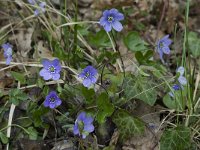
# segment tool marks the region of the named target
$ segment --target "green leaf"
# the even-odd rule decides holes
[[[108,146],[103,149],[104,150],[115,150],[115,146],[113,145],[109,146]]]
[[[54,51],[53,56],[59,58],[61,60],[67,60],[68,56],[67,54],[62,47],[59,42],[55,42],[55,44],[53,44]]]
[[[89,36],[89,40],[92,45],[96,47],[111,47],[111,43],[106,32],[104,31],[106,30],[100,30],[100,31],[94,34],[92,34]]]
[[[144,51],[148,49],[147,45],[149,45],[143,40],[142,40],[138,32],[132,31],[133,32],[129,32],[129,33],[124,39],[124,43],[128,49],[132,50],[133,52],[140,51]]]
[[[32,140],[37,140],[38,134],[37,130],[35,128],[31,127],[30,127],[27,129],[29,133],[29,139]]]
[[[164,131],[160,140],[160,150],[188,150],[188,147],[189,149],[191,143],[190,142],[190,129],[187,127],[183,126],[179,126],[173,129],[169,129]]]
[[[97,121],[100,123],[104,123],[106,118],[107,117],[111,116],[114,111],[114,106],[112,105],[108,96],[106,93],[100,93],[102,94],[98,96],[97,101],[97,105],[99,110],[97,116]]]
[[[13,89],[9,91],[9,96],[10,100],[13,104],[18,105],[20,102],[21,101],[27,100],[28,98],[27,94],[18,89]]]
[[[41,117],[46,114],[49,110],[49,109],[43,106],[40,106],[40,107],[34,110],[33,111],[32,117],[33,117],[34,122],[33,122],[35,127],[38,127],[43,125],[43,121]]]
[[[123,110],[117,110],[114,114],[112,118],[113,121],[116,125],[120,134],[122,137],[123,138],[128,138],[135,135],[139,135],[143,133],[145,128],[145,126],[143,122],[138,118],[132,116],[127,112]]]
[[[8,143],[8,139],[6,135],[2,132],[0,132],[0,138],[3,144],[7,144]]]
[[[28,127],[32,124],[32,120],[28,118],[24,118],[20,119],[20,117],[18,121],[19,123],[18,124],[23,127]]]
[[[12,71],[10,72],[12,77],[16,79],[14,80],[16,80],[22,83],[23,85],[26,81],[24,75],[21,73],[16,72]]]
[[[193,56],[196,57],[200,56],[200,38],[198,38],[198,34],[194,32],[189,32],[188,37],[188,41],[189,49]]]
[[[89,89],[87,88],[82,86],[81,90],[84,97],[85,97],[86,103],[90,104],[94,102],[94,99],[95,93],[94,89]]]
[[[135,98],[139,99],[152,106],[153,106],[156,101],[157,96],[157,92],[156,91],[154,87],[153,89],[153,83],[151,79],[147,77],[143,77],[137,76],[139,77],[128,77],[125,79],[124,86],[124,90],[126,98],[129,100],[133,98]]]
[[[186,89],[185,87],[185,91],[177,90],[179,91],[174,91],[174,97],[171,97],[168,92],[163,98],[163,102],[167,107],[171,109],[175,109],[177,111],[183,111],[185,109],[185,105],[184,101],[185,103],[184,99],[184,95],[186,95]]]

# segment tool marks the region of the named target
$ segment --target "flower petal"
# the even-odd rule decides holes
[[[119,13],[118,12],[118,10],[114,8],[112,8],[112,9],[108,11],[113,14]]]
[[[43,67],[47,69],[48,69],[51,64],[51,62],[47,59],[43,59],[42,62]]]
[[[103,13],[103,16],[107,16],[109,14],[109,10],[105,10]]]
[[[61,105],[62,102],[61,99],[58,98],[55,103],[57,107],[58,106]]]
[[[179,72],[181,77],[182,76],[183,76],[185,70],[183,66],[180,66],[177,70],[176,72]]]
[[[181,76],[178,78],[178,80],[181,85],[186,85],[187,83],[187,79],[185,77]]]
[[[100,25],[104,26],[107,22],[106,18],[104,16],[100,18]]]
[[[93,117],[89,116],[87,116],[84,120],[84,124],[86,124],[87,125],[92,123],[94,119]]]
[[[82,136],[83,139],[85,139],[87,135],[83,133]]]
[[[83,80],[83,85],[86,87],[90,87],[92,85],[92,81],[88,78],[87,78]]]
[[[75,135],[80,134],[79,130],[78,125],[76,122],[73,128],[73,132]]]
[[[91,77],[90,78],[91,81],[94,85],[97,81],[97,77],[93,76]]]
[[[45,100],[44,102],[44,106],[47,107],[49,106],[49,100]]]
[[[124,20],[124,15],[122,13],[118,13],[117,15],[116,13],[116,18],[115,19],[119,21]]]
[[[57,74],[53,74],[52,77],[53,80],[57,80],[60,79],[60,74],[56,73]]]
[[[34,16],[38,16],[40,12],[39,11],[37,8],[34,12]]]
[[[114,21],[112,24],[112,26],[116,31],[120,32],[123,28],[122,24],[118,21]]]
[[[158,51],[161,61],[164,62],[163,56],[163,52],[160,50]]]
[[[55,67],[59,65],[60,65],[60,61],[57,59],[53,59],[55,60],[51,61],[51,64]]]
[[[166,54],[170,54],[170,50],[169,47],[166,46],[162,48],[163,52]]]
[[[9,65],[12,59],[12,57],[7,57],[6,61],[6,65]]]
[[[52,109],[56,107],[56,104],[54,103],[49,103],[49,107]]]
[[[78,122],[79,120],[83,121],[85,119],[86,115],[86,113],[85,112],[81,112],[78,116],[77,118]]]
[[[111,24],[107,22],[104,26],[104,29],[107,31],[105,32],[110,32],[112,28],[112,25]]]
[[[84,127],[84,131],[90,132],[89,133],[94,131],[94,126],[91,124],[86,125]]]
[[[52,78],[52,76],[47,70],[43,68],[39,73],[41,77],[42,76],[44,79],[44,80],[48,80]]]
[[[167,93],[172,97],[174,98],[174,94],[171,92]]]

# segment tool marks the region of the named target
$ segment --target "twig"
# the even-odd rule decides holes
[[[24,63],[18,62],[11,62],[10,65],[15,65],[15,66],[19,65],[33,67],[43,67],[43,65],[41,64],[36,63],[38,62],[22,62]],[[61,66],[61,67],[69,70],[75,74],[76,75],[78,75],[78,73],[73,69],[67,66]],[[0,61],[0,64],[2,64],[6,65],[6,62],[4,61]],[[5,69],[5,68],[2,68],[0,71],[6,70]]]
[[[11,132],[11,126],[13,118],[13,116],[16,105],[15,106],[12,102],[10,109],[8,123],[7,133],[7,137],[10,138]],[[7,143],[6,149],[9,150],[9,143]],[[20,87],[20,82],[18,82],[18,90]]]
[[[157,28],[156,37],[156,42],[158,39],[158,33],[162,24],[164,16],[165,16],[166,8],[167,10],[167,5],[169,5],[169,1],[167,0],[163,0],[164,4],[162,11],[162,14]]]

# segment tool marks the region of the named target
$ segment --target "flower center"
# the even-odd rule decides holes
[[[112,22],[114,18],[112,16],[108,16],[108,21],[111,22]]]
[[[83,121],[78,121],[78,127],[80,132],[82,132],[84,128],[84,124]]]
[[[54,103],[56,99],[55,100],[55,96],[54,98],[53,96],[49,98],[50,103]]]
[[[48,68],[51,73],[55,73],[55,69],[56,70],[54,66],[51,66]]]
[[[86,78],[87,78],[91,75],[90,72],[86,72],[85,77]]]
[[[163,42],[160,42],[159,47],[161,48],[165,47],[164,46]]]

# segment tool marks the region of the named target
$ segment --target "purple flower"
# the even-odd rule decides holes
[[[78,116],[75,122],[75,124],[73,128],[73,132],[75,135],[79,135],[80,137],[82,134],[82,138],[85,139],[87,135],[90,135],[88,134],[94,131],[93,120],[94,119],[90,116],[86,116],[88,115],[84,112],[81,112]]]
[[[37,16],[42,12],[43,14],[46,10],[45,11],[46,2],[40,2],[39,4],[39,8],[34,11],[34,15]],[[28,0],[28,2],[32,5],[33,5],[37,6],[38,2],[38,0]]]
[[[156,47],[158,52],[160,56],[160,58],[162,61],[163,62],[164,62],[163,58],[163,54],[170,54],[170,50],[169,46],[172,42],[173,41],[169,39],[169,35],[164,36],[162,39],[161,39],[158,41],[156,45],[158,46]]]
[[[46,10],[45,9],[46,3],[45,2],[41,2],[39,5],[40,8],[39,8],[34,11],[34,15],[37,16],[42,12],[43,14]]]
[[[184,70],[185,72],[184,67],[180,66],[177,70],[176,72],[180,74],[178,78],[179,83],[182,85],[186,85],[187,83],[187,79],[183,76],[184,74]]]
[[[32,4],[30,5],[35,5],[38,0],[28,0],[28,3]]]
[[[103,26],[106,31],[109,32],[111,31],[112,27],[117,31],[119,32],[120,31],[124,28],[123,27],[121,23],[118,21],[124,20],[124,15],[118,11],[119,10],[112,8],[114,9],[106,10],[103,12],[103,16],[100,19],[100,25]]]
[[[55,60],[51,61],[47,59],[43,59],[42,63],[44,68],[41,70],[39,74],[45,79],[43,80],[50,80],[48,79],[58,80],[60,77],[61,66],[59,60],[57,59],[53,59]]]
[[[9,65],[12,59],[12,45],[8,43],[4,44],[3,43],[2,47],[4,50],[4,56],[6,60],[6,64]]]
[[[169,92],[169,95],[172,97],[174,97],[174,92],[179,90],[183,88],[180,86],[181,85],[175,84],[171,87],[173,88],[173,92]]]
[[[61,100],[57,95],[55,91],[51,91],[46,97],[45,101],[44,102],[44,106],[46,107],[50,107],[52,109],[60,105],[61,105],[62,101]]]
[[[90,87],[91,85],[96,83],[97,79],[97,73],[98,73],[96,69],[92,66],[86,66],[88,67],[84,68],[82,72],[80,73],[78,77],[82,78],[83,80],[83,85],[86,87]]]
[[[176,91],[176,90],[180,90],[181,89],[180,85],[176,84],[171,87]]]

